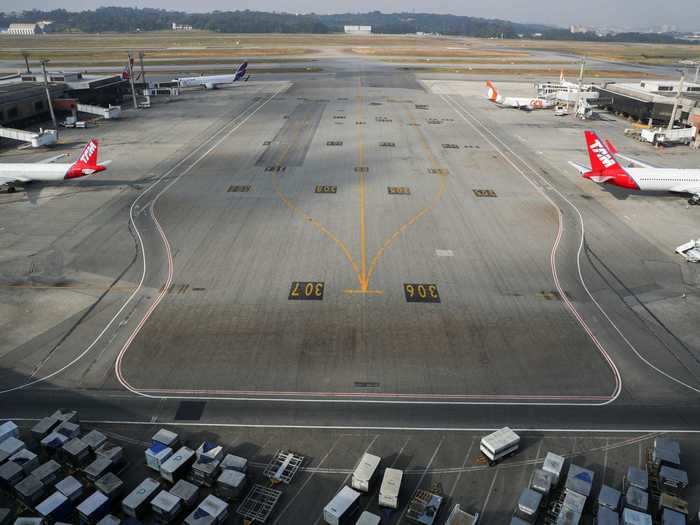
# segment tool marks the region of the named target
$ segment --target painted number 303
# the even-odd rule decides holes
[[[405,298],[407,302],[441,303],[441,302],[437,286],[436,284],[428,283],[404,283],[404,288]]]
[[[288,299],[291,300],[322,300],[324,291],[324,282],[303,282],[295,281],[292,282]]]

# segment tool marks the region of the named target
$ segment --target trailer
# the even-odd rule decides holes
[[[381,506],[396,509],[398,508],[398,499],[403,476],[403,471],[391,468],[386,468],[383,477],[378,497],[378,504]]]
[[[301,466],[304,460],[304,456],[298,455],[292,452],[283,450],[278,450],[266,467],[263,473],[264,476],[270,479],[272,484],[282,483],[289,484]]]
[[[490,465],[493,465],[506,456],[514,454],[519,448],[520,437],[508,427],[505,427],[486,436],[481,439],[480,448],[481,452],[485,455],[488,460]]]
[[[272,513],[282,493],[281,491],[256,484],[236,510],[236,514],[242,517],[245,523],[251,523],[255,522],[264,524]]]
[[[360,493],[344,485],[333,499],[324,507],[323,512],[324,521],[329,525],[342,525],[350,523],[359,506]]]
[[[380,456],[373,455],[368,453],[364,453],[354,471],[351,480],[351,487],[356,490],[363,492],[368,492],[370,484],[373,478],[381,460]]]

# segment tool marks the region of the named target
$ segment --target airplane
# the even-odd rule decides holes
[[[34,163],[6,163],[0,164],[0,186],[7,186],[7,193],[13,193],[16,189],[14,184],[24,184],[36,181],[45,182],[53,182],[72,179],[94,174],[106,170],[106,166],[112,161],[97,162],[99,143],[97,139],[91,139],[84,148],[77,161],[71,164],[65,163],[53,163],[59,159],[66,156],[66,154],[59,155]]]
[[[552,100],[541,98],[527,98],[503,97],[498,91],[492,81],[488,80],[486,84],[489,89],[487,96],[489,100],[503,107],[507,107],[521,109],[527,111],[531,111],[537,109],[544,109],[554,107],[554,100]]]
[[[700,205],[700,169],[659,168],[618,153],[612,144],[608,141],[602,142],[595,132],[586,129],[585,135],[591,167],[589,168],[570,161],[569,164],[575,168],[586,178],[601,184],[609,184],[628,189],[643,191],[666,191],[674,193],[691,194],[687,204],[694,205]],[[623,169],[616,157],[622,158],[633,165]]]
[[[218,85],[226,84],[230,84],[241,80],[248,81],[251,75],[246,76],[247,70],[248,62],[243,62],[236,70],[234,74],[222,75],[216,75],[192,77],[186,77],[175,79],[179,86],[180,87],[191,87],[202,86],[206,89],[216,89]]]

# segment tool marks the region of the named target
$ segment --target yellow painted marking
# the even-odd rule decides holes
[[[367,261],[366,240],[366,224],[365,220],[366,202],[366,193],[365,176],[363,172],[359,172],[360,210],[360,232],[361,254],[361,264],[360,287],[363,291],[368,289]],[[358,166],[365,166],[365,148],[362,127],[357,127],[358,133],[359,148],[358,153]],[[357,95],[359,120],[363,121],[363,99],[361,95],[361,77],[358,77]]]
[[[374,290],[354,289],[343,289],[344,293],[351,294],[375,295],[383,295],[385,291],[381,290]]]

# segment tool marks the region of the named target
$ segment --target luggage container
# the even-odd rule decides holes
[[[226,454],[223,459],[220,466],[222,470],[232,469],[243,473],[247,473],[248,462],[246,458],[241,457],[231,454]]]
[[[630,466],[627,471],[624,481],[623,486],[625,491],[631,486],[638,488],[644,491],[648,491],[649,481],[649,477],[647,471],[633,466]]]
[[[61,473],[61,467],[55,460],[50,460],[38,466],[38,467],[31,472],[31,475],[47,486],[50,486],[56,483]]]
[[[204,441],[196,450],[196,457],[198,461],[203,457],[211,461],[219,461],[223,459],[224,453],[223,447],[214,443],[208,441]]]
[[[620,521],[619,514],[615,511],[607,507],[599,506],[596,518],[595,525],[619,525]]]
[[[211,487],[213,484],[219,472],[219,467],[220,461],[211,459],[206,456],[202,455],[193,463],[189,476],[189,479],[194,483],[201,486]]]
[[[513,516],[510,521],[510,525],[529,525],[527,522],[516,516]]]
[[[44,520],[41,518],[23,517],[19,517],[14,521],[14,525],[44,525]]]
[[[658,510],[661,511],[665,508],[681,513],[688,516],[688,505],[687,501],[670,494],[665,493],[661,493],[659,498],[658,505]]]
[[[123,488],[123,484],[122,480],[112,473],[108,472],[98,479],[95,483],[95,488],[107,496],[111,501],[115,501],[120,495]]]
[[[146,465],[150,468],[159,472],[162,465],[173,453],[172,449],[163,444],[155,441],[145,452]]]
[[[566,491],[574,491],[586,497],[590,495],[594,476],[594,472],[571,463],[568,473],[565,485]]]
[[[122,522],[119,518],[111,514],[108,514],[100,520],[97,524],[98,525],[120,525]]]
[[[529,523],[534,523],[537,518],[542,500],[542,494],[529,488],[527,488],[522,491],[517,504],[517,516],[522,518]]]
[[[558,486],[561,479],[565,460],[564,457],[548,451],[543,463],[542,470],[553,475],[552,486],[554,487]]]
[[[672,492],[678,493],[680,491],[684,490],[688,485],[688,476],[686,471],[667,466],[662,466],[659,471],[659,479],[662,487],[668,489]]]
[[[353,516],[358,508],[360,493],[344,485],[333,499],[324,507],[323,514],[324,521],[329,525],[342,525],[351,523]]]
[[[47,435],[51,433],[56,426],[60,423],[60,420],[52,416],[43,418],[33,426],[31,430],[31,434],[36,443],[40,443]]]
[[[494,464],[498,461],[507,456],[515,453],[519,447],[520,437],[507,426],[497,431],[482,438],[480,445],[480,450],[487,458],[490,464]]]
[[[176,433],[171,431],[164,428],[160,428],[152,437],[152,444],[159,443],[163,444],[167,447],[174,449],[179,445],[179,437]]]
[[[625,496],[625,508],[629,508],[641,512],[647,512],[648,508],[648,493],[634,486],[630,486],[627,490]]]
[[[9,461],[21,466],[25,473],[29,473],[34,470],[39,466],[39,459],[37,455],[31,451],[25,448],[12,455],[8,460]]]
[[[656,448],[666,449],[680,456],[681,450],[679,443],[677,441],[667,438],[655,438],[654,440],[653,447]]]
[[[351,487],[356,490],[363,492],[368,492],[372,480],[380,463],[381,459],[379,456],[373,455],[368,453],[364,453],[356,467],[352,475],[351,482]]]
[[[58,409],[50,416],[62,422],[69,422],[79,424],[79,416],[77,411],[70,410],[64,409]]]
[[[108,472],[110,472],[113,467],[112,461],[107,458],[101,456],[97,456],[95,460],[82,470],[84,474],[90,481],[94,482],[100,478]]]
[[[193,450],[183,446],[177,451],[167,460],[161,466],[160,472],[162,477],[173,484],[179,478],[184,476],[188,467],[194,460],[195,454]]]
[[[542,469],[537,469],[532,472],[530,483],[530,488],[544,495],[544,496],[548,495],[551,489],[553,478],[553,474],[547,472]]]
[[[71,501],[60,492],[57,491],[36,506],[36,511],[43,517],[51,522],[59,520],[70,520],[72,511]]]
[[[184,507],[188,509],[193,508],[197,501],[199,494],[199,487],[185,480],[180,480],[168,491],[172,494],[182,499]]]
[[[378,505],[394,509],[398,509],[398,501],[403,475],[403,471],[391,468],[386,468],[384,474],[380,488],[378,498]]]
[[[556,519],[555,524],[558,525],[578,525],[581,520],[581,513],[571,508],[566,507],[562,507],[559,512]]]
[[[98,491],[95,491],[82,502],[78,505],[77,509],[80,521],[81,524],[90,525],[96,524],[101,519],[106,516],[109,510],[110,502],[107,496]]]
[[[25,471],[20,465],[11,461],[8,461],[1,465],[0,466],[0,485],[6,490],[10,490],[20,481],[25,477]]]
[[[54,488],[68,498],[71,502],[76,503],[80,498],[83,492],[84,488],[81,482],[73,476],[68,476],[63,479],[54,485]]]
[[[563,509],[570,509],[580,516],[584,512],[586,501],[586,497],[574,491],[566,491],[562,506]]]
[[[16,424],[12,421],[6,421],[0,425],[0,443],[7,439],[7,438],[12,437],[19,439],[19,430]]]
[[[106,436],[102,433],[96,430],[92,430],[81,438],[83,442],[87,444],[90,449],[94,452],[95,451],[104,444],[107,440]]]
[[[92,452],[87,444],[79,438],[73,438],[64,444],[61,451],[61,457],[70,465],[76,468],[81,468],[91,460]]]
[[[45,487],[42,482],[32,475],[30,475],[20,481],[14,486],[14,491],[18,498],[20,500],[27,506],[33,508],[43,497],[45,493]]]
[[[80,425],[69,421],[62,421],[54,430],[54,432],[65,436],[69,439],[72,439],[78,437],[80,433]]]
[[[246,475],[239,471],[231,469],[222,470],[216,482],[214,491],[216,495],[227,501],[240,497],[246,485]]]
[[[381,518],[375,514],[371,513],[367,511],[363,511],[355,525],[380,525],[381,521]]]
[[[652,525],[652,519],[650,515],[631,509],[624,509],[622,513],[621,525]]]
[[[95,452],[96,456],[100,457],[100,456],[110,460],[113,465],[117,466],[122,464],[124,460],[124,455],[123,448],[108,441],[100,446]]]
[[[16,438],[17,437],[10,436],[0,443],[0,463],[4,462],[4,461],[21,450],[25,448],[24,442]]]
[[[138,518],[146,512],[152,499],[160,489],[160,483],[152,478],[145,478],[142,482],[123,499],[121,503],[121,508],[126,515],[134,518]]]
[[[442,503],[443,497],[435,491],[421,489],[416,491],[408,506],[406,513],[406,518],[411,522],[423,525],[432,525],[435,521]]]
[[[10,509],[8,508],[0,508],[0,525],[9,525],[12,520],[12,514]]]
[[[183,507],[183,501],[178,497],[169,493],[168,491],[162,490],[151,500],[151,507],[158,520],[163,523],[172,523],[180,513]]]
[[[600,507],[604,507],[614,511],[618,511],[620,507],[621,492],[611,487],[606,485],[602,485],[598,497],[598,504]]]
[[[653,465],[657,468],[664,466],[675,468],[680,468],[680,458],[679,454],[673,451],[668,449],[658,448],[653,448],[652,451],[651,457]]]
[[[466,512],[467,511],[462,510],[460,504],[456,504],[453,508],[444,525],[477,525],[478,522],[479,514],[477,513],[473,515]],[[523,521],[518,519],[521,523]]]
[[[51,432],[41,440],[40,443],[41,448],[45,454],[49,457],[55,457],[62,448],[64,444],[68,442],[70,438],[64,435],[57,432]]]
[[[685,514],[669,509],[664,509],[661,514],[661,525],[687,525],[687,517]]]
[[[185,525],[215,525],[223,523],[228,515],[228,504],[215,496],[209,494],[185,520]]]

